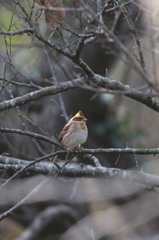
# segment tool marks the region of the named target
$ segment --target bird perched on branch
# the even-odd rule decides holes
[[[72,150],[74,148],[81,150],[81,144],[83,144],[86,142],[88,134],[88,130],[86,124],[87,119],[85,117],[81,111],[79,111],[75,116],[71,118],[67,124],[65,125],[60,134],[59,137],[58,137],[62,144],[66,146],[67,147]]]

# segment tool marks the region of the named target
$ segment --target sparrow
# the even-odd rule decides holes
[[[60,133],[58,137],[62,144],[69,148],[71,150],[75,148],[79,149],[80,151],[81,147],[81,144],[83,144],[86,142],[88,134],[88,130],[86,124],[87,119],[85,117],[82,112],[83,111],[79,111],[76,115],[72,117],[69,121],[64,127]]]

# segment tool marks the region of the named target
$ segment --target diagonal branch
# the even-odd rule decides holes
[[[27,199],[31,197],[31,196],[39,191],[50,179],[51,178],[46,178],[38,185],[36,186],[38,187],[36,187],[25,197],[15,205],[9,209],[9,210],[5,212],[0,215],[0,221],[9,216],[17,209],[26,202]]]
[[[93,78],[93,82],[102,87],[107,89],[114,90],[120,90],[122,94],[145,105],[154,110],[157,112],[159,112],[159,101],[153,97],[149,96],[147,96],[140,91],[130,87],[129,85],[126,85],[117,81],[110,79],[106,77],[103,77],[99,75],[95,74],[95,77]],[[123,90],[123,94],[122,92]]]
[[[24,95],[13,99],[4,101],[0,103],[0,111],[1,111],[25,104],[50,95],[56,95],[57,93],[75,89],[76,88],[80,88],[80,85],[85,84],[85,82],[82,78],[78,78],[78,79],[70,81],[65,82],[55,86],[46,87]],[[114,80],[95,74],[91,79],[97,86],[100,86],[106,89],[115,90],[120,90],[122,94],[145,105],[150,108],[157,112],[159,112],[159,101],[153,97],[149,96],[147,96],[143,93],[142,92],[130,87],[129,85],[124,85],[124,84]],[[87,78],[86,81],[87,83]]]
[[[47,155],[39,158],[33,161],[31,161],[27,163],[25,162],[27,161],[19,160],[21,161],[17,163],[19,164],[23,164],[21,165],[21,168],[20,168],[17,166],[19,168],[18,172],[17,172],[11,177],[3,184],[0,187],[1,188],[7,185],[10,181],[16,177],[21,173],[27,171],[27,169],[28,169],[33,166],[34,166],[34,164],[38,163],[44,160],[49,159],[55,156],[60,154],[63,151],[57,151],[57,152],[50,154]],[[1,158],[0,162],[5,162],[3,163],[8,164],[8,157],[6,158],[5,156],[1,156]],[[12,158],[12,161],[17,161],[17,159]],[[50,169],[51,171],[53,170],[51,169]],[[14,170],[16,170],[15,168]],[[49,170],[48,168],[47,170]],[[7,168],[7,165],[6,166]],[[24,162],[22,163],[24,164],[21,163]]]

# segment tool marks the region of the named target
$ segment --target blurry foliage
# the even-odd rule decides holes
[[[142,143],[142,140],[145,140],[148,136],[148,134],[144,126],[138,125],[136,123],[134,127],[134,117],[131,111],[126,108],[128,107],[124,106],[120,106],[116,107],[114,105],[114,109],[111,107],[112,103],[110,105],[108,102],[107,107],[107,111],[105,114],[104,118],[99,119],[101,118],[98,116],[98,120],[95,125],[93,130],[95,134],[96,135],[103,138],[104,139],[109,139],[109,147],[115,147],[119,148],[126,147],[127,143],[135,141],[136,142],[135,146],[133,145],[129,145],[129,147],[144,147],[144,143]]]

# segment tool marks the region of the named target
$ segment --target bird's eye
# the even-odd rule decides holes
[[[75,119],[74,117],[74,121],[82,121],[84,119],[80,117],[76,117]]]

